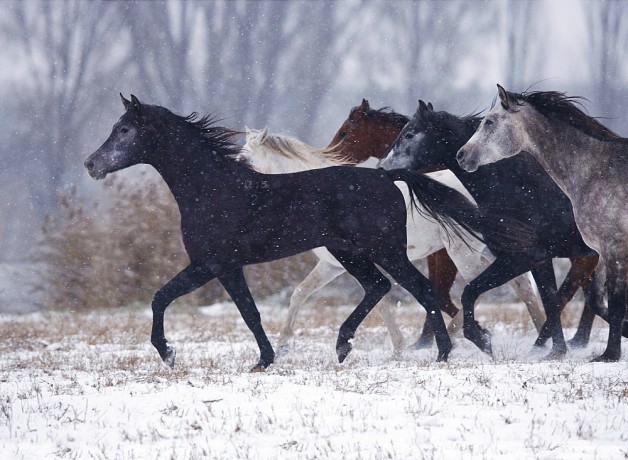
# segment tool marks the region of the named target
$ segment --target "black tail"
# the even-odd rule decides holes
[[[443,225],[447,232],[452,232],[466,242],[465,235],[461,232],[461,228],[489,246],[492,250],[514,252],[525,252],[533,247],[535,236],[531,227],[515,219],[503,216],[483,215],[474,204],[459,192],[423,174],[401,169],[387,171],[391,180],[406,182],[411,191],[410,197],[413,208],[424,216],[432,219]]]

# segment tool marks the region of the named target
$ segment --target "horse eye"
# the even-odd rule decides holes
[[[124,134],[125,133],[126,133],[130,130],[126,127],[122,127],[120,130],[120,132]]]
[[[414,136],[414,134],[410,132],[408,133],[406,133],[405,138],[408,139],[412,139]]]
[[[489,119],[488,119],[486,120],[485,121],[485,125],[492,125],[493,123],[493,121]]]
[[[340,131],[338,134],[340,138],[342,138],[346,137],[347,133],[344,131]]]

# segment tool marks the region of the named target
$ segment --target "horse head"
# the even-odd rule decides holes
[[[526,105],[522,96],[507,91],[498,83],[498,95],[500,103],[494,105],[484,118],[476,131],[464,146],[457,151],[456,158],[459,165],[468,172],[473,172],[483,165],[496,162],[501,159],[511,157],[522,151],[527,140],[525,132],[519,125],[519,114]]]
[[[108,174],[146,161],[147,143],[151,143],[144,121],[145,106],[132,94],[130,102],[121,93],[121,99],[126,111],[114,126],[110,135],[101,147],[88,157],[84,163],[90,176],[96,179],[103,179]]]

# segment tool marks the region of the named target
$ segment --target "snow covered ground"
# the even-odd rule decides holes
[[[614,364],[590,364],[588,360],[603,350],[608,329],[597,322],[592,342],[586,350],[573,350],[560,362],[543,362],[540,355],[528,354],[535,335],[521,305],[480,305],[479,319],[493,331],[495,360],[488,358],[463,339],[457,339],[449,364],[434,364],[435,350],[407,351],[401,360],[392,360],[390,343],[377,315],[370,315],[358,331],[353,351],[342,366],[336,363],[334,348],[337,327],[350,311],[348,307],[310,307],[300,316],[293,351],[264,373],[248,373],[258,356],[255,343],[232,304],[221,304],[198,309],[182,305],[173,305],[166,315],[166,334],[179,353],[174,371],[163,365],[149,342],[151,314],[147,308],[110,310],[87,313],[58,312],[0,316],[0,458],[192,459],[197,458],[234,459],[435,459],[503,458],[628,458],[628,359]],[[418,307],[410,305],[397,308],[396,314],[408,340],[416,335]],[[261,312],[267,330],[274,339],[286,309],[262,305]]]

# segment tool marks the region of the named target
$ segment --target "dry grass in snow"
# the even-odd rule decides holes
[[[493,458],[628,458],[628,370],[626,357],[616,364],[588,363],[589,359],[603,350],[608,329],[597,322],[592,342],[586,350],[572,350],[562,362],[544,362],[528,352],[536,335],[520,305],[480,305],[478,318],[493,331],[495,359],[490,359],[459,337],[448,364],[434,364],[435,350],[407,351],[401,360],[392,360],[390,343],[377,315],[370,315],[358,331],[353,352],[342,366],[336,363],[334,347],[338,326],[350,311],[349,307],[309,306],[298,320],[299,328],[291,354],[277,361],[267,372],[254,374],[247,372],[259,357],[255,343],[232,303],[199,308],[173,306],[166,315],[166,334],[179,353],[174,371],[162,364],[149,342],[151,315],[149,309],[115,309],[89,313],[63,312],[0,316],[0,450],[2,458],[191,459],[199,458],[286,459],[446,459]],[[417,335],[419,314],[417,306],[401,306],[395,311],[408,341]],[[260,306],[266,330],[275,339],[285,308]]]

